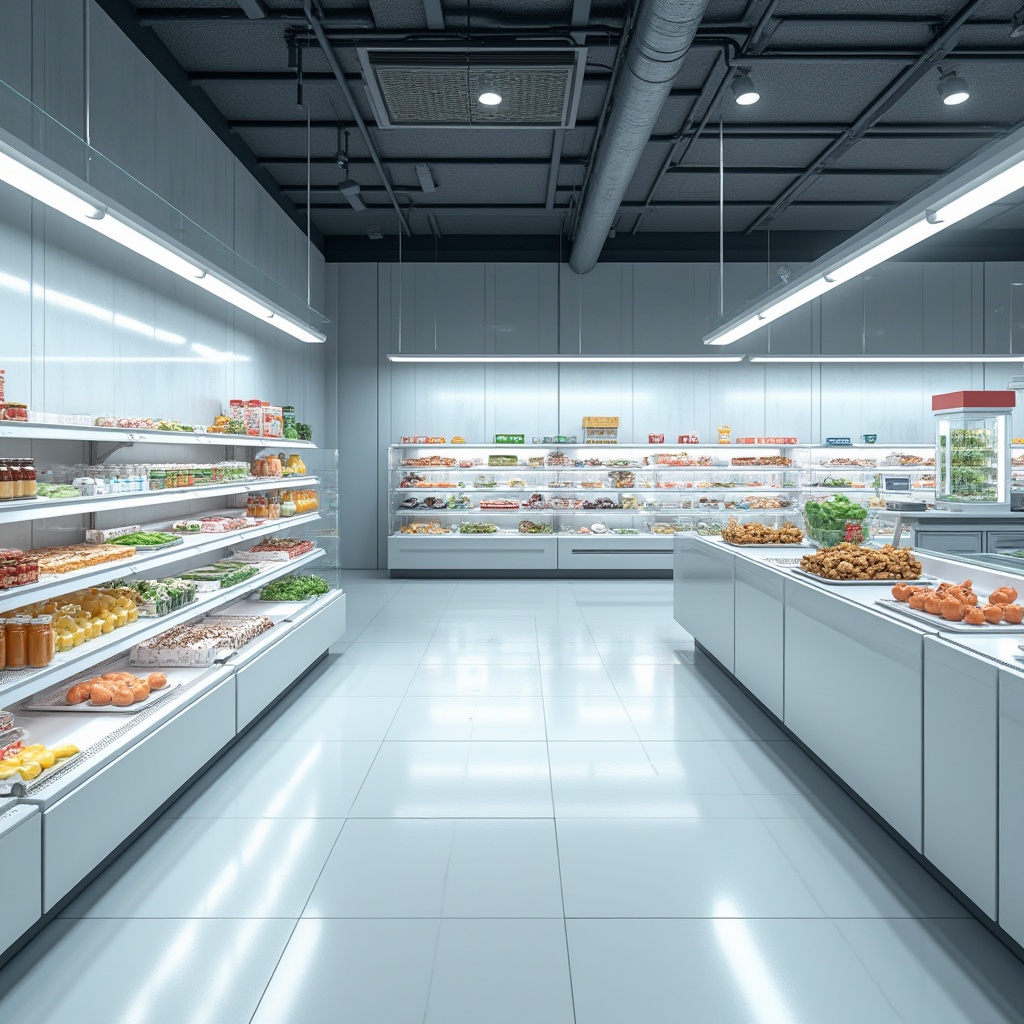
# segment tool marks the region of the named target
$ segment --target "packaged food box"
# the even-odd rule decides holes
[[[127,526],[102,530],[92,529],[86,531],[86,542],[92,544],[99,544],[106,543],[116,538],[122,537],[142,530],[140,525]]]

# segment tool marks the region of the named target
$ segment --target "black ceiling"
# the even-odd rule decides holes
[[[233,146],[300,222],[305,224],[307,112],[311,122],[311,217],[330,259],[391,258],[396,248],[399,204],[413,236],[403,241],[412,258],[503,250],[522,258],[555,258],[564,253],[632,4],[626,0],[315,0],[313,8],[367,129],[373,151],[365,143],[323,47],[304,19],[301,0],[262,0],[268,17],[251,20],[252,0],[99,0],[216,129],[230,132]],[[1024,0],[713,0],[624,199],[607,252],[632,258],[687,258],[717,250],[719,219],[719,117],[723,122],[725,178],[724,222],[730,254],[764,252],[767,246],[791,259],[809,258],[872,221],[988,142],[1024,121],[1024,37],[1010,38],[1010,21]],[[548,38],[585,44],[589,50],[576,127],[559,133],[550,129],[382,129],[376,126],[364,89],[355,47],[375,42],[466,42]],[[358,181],[367,210],[356,213],[338,191],[337,125],[351,129],[349,177]],[[972,97],[959,107],[943,106],[937,90],[940,68],[956,68],[969,82]],[[738,107],[723,81],[738,66],[749,68],[762,97],[756,106]],[[971,227],[1024,229],[1024,202],[1008,203],[977,217]],[[297,39],[303,57],[302,106],[295,69],[289,67],[289,38]],[[424,193],[415,171],[418,163],[427,163],[438,188]],[[992,252],[1013,253],[1013,243],[992,242]],[[366,236],[376,228],[386,237],[375,243]],[[978,239],[1000,237],[988,229]]]

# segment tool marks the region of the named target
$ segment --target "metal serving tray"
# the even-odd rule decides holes
[[[98,706],[87,702],[69,706],[64,696],[72,686],[93,677],[87,674],[61,685],[48,693],[30,699],[21,705],[23,711],[105,714],[135,714],[162,701],[176,690],[182,681],[173,681],[169,676],[166,687],[153,692],[143,701],[124,707],[109,705]],[[160,671],[160,667],[155,667],[150,671]],[[147,672],[142,678],[151,673]]]
[[[971,633],[977,635],[983,635],[994,632],[1007,634],[1012,633],[1024,633],[1024,624],[1011,624],[1003,622],[995,624],[987,623],[976,626],[960,622],[950,621],[923,611],[911,608],[908,604],[891,599],[878,599],[876,603],[890,611],[895,611],[900,614],[939,629],[942,633]]]
[[[813,545],[806,543],[797,543],[793,544],[789,543],[757,543],[741,544],[730,542],[723,537],[722,542],[728,546],[743,550],[765,550],[788,549],[812,549]]]
[[[895,578],[867,580],[839,580],[829,579],[796,567],[791,567],[791,571],[805,578],[831,586],[889,586],[901,583],[912,585],[930,584],[938,582],[938,577],[923,575],[917,579],[907,580]],[[932,620],[936,617],[924,613],[928,619]]]

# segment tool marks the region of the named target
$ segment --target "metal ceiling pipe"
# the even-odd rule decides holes
[[[586,191],[569,261],[571,268],[578,274],[586,274],[595,266],[648,140],[667,99],[708,4],[708,0],[644,0],[616,88],[604,135],[601,139],[592,174]]]

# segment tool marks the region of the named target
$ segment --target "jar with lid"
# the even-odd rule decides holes
[[[52,617],[47,614],[30,619],[28,625],[28,663],[30,668],[42,668],[47,666],[51,663],[55,650],[55,636],[52,624]]]
[[[274,455],[266,456],[266,475],[273,477],[283,477],[283,467],[280,457]]]
[[[37,497],[37,473],[33,459],[24,459],[22,462],[23,486],[23,496],[28,499],[33,499]]]
[[[280,503],[278,494],[275,492],[270,495],[268,502],[268,518],[273,519],[278,519],[281,515]]]
[[[8,462],[0,462],[0,501],[13,500],[14,496],[14,486],[12,473]]]
[[[6,653],[6,666],[10,669],[24,668],[28,666],[28,630],[29,618],[25,616],[17,616],[7,620],[5,625]]]
[[[297,512],[296,504],[290,492],[286,492],[281,496],[280,507],[280,514],[282,518],[289,518],[294,516]]]
[[[11,459],[8,464],[12,480],[13,499],[18,500],[24,498],[24,475],[22,467],[22,460],[18,459]]]

